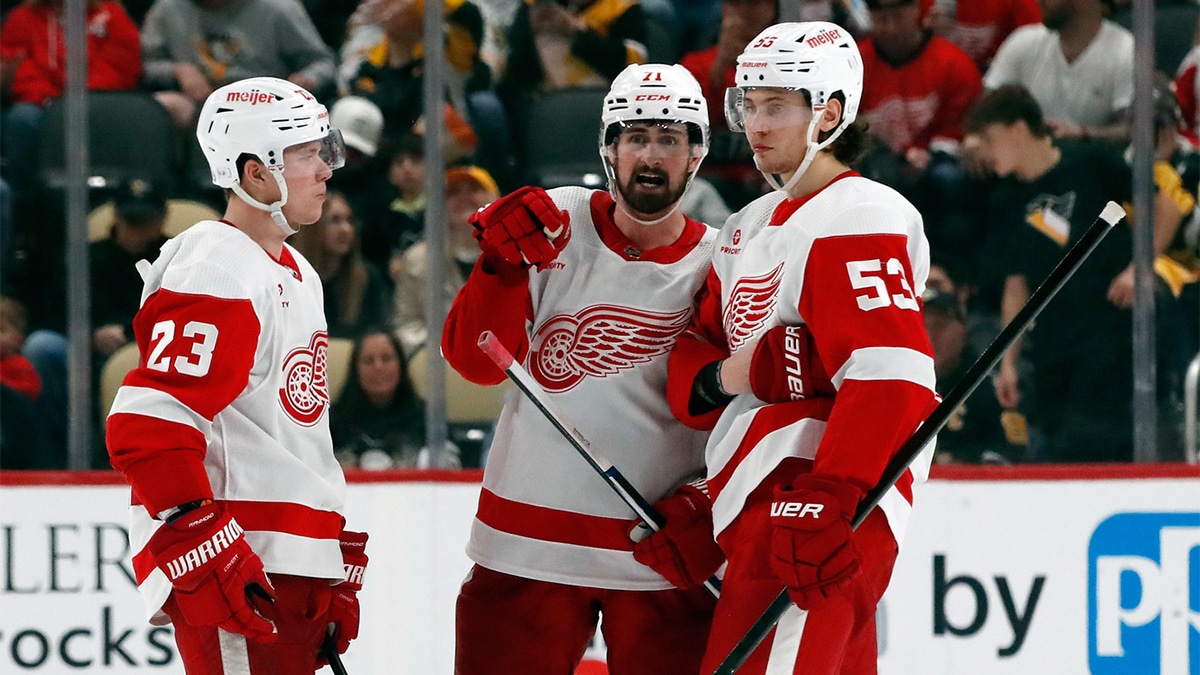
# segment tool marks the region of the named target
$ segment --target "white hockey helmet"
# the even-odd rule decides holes
[[[200,113],[196,135],[211,170],[213,184],[230,189],[249,204],[270,213],[277,224],[288,233],[295,233],[280,211],[289,198],[283,174],[283,152],[289,147],[314,141],[323,141],[321,155],[332,170],[344,165],[345,150],[340,131],[331,127],[328,111],[312,94],[296,84],[275,77],[254,77],[231,83],[216,90],[208,97]],[[255,156],[271,172],[280,188],[281,199],[268,206],[249,196],[240,185],[237,159],[243,155]]]
[[[616,174],[612,162],[611,147],[619,135],[622,125],[637,121],[647,121],[684,124],[688,131],[690,154],[702,162],[710,147],[710,128],[707,104],[699,84],[687,69],[677,64],[633,64],[625,68],[614,80],[604,100],[598,141],[599,151],[608,178],[610,191],[616,191]],[[699,169],[699,161],[686,179],[689,185]]]
[[[726,90],[725,103],[726,120],[731,130],[744,131],[744,95],[747,90],[757,88],[778,88],[807,92],[813,111],[813,120],[808,131],[808,153],[793,179],[799,178],[818,151],[830,145],[855,120],[862,97],[863,81],[863,63],[857,44],[846,29],[834,23],[816,21],[799,23],[780,23],[767,28],[753,39],[738,58],[735,74],[735,86]],[[812,141],[812,135],[820,116],[832,96],[839,92],[844,97],[841,123],[821,142]]]

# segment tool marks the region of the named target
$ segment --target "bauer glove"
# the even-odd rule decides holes
[[[756,398],[768,403],[777,403],[821,396],[833,396],[836,392],[817,352],[816,344],[806,326],[786,326],[780,325],[769,330],[759,339],[752,356],[749,373],[751,389]]]
[[[776,486],[771,511],[771,564],[773,572],[787,587],[790,596],[796,605],[806,610],[821,606],[830,597],[840,592],[861,573],[860,551],[852,537],[851,521],[858,503],[863,495],[861,490],[839,479],[803,473],[793,480],[790,487]]]

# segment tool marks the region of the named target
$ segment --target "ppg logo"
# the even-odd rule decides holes
[[[1128,513],[1111,516],[1097,527],[1089,544],[1089,664],[1092,675],[1200,675],[1200,513]]]

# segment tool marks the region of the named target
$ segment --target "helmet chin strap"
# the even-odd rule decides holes
[[[274,178],[280,190],[281,198],[277,201],[269,205],[262,202],[249,195],[242,187],[239,182],[235,182],[231,188],[243,201],[257,209],[269,212],[273,221],[286,236],[290,236],[298,232],[291,226],[282,212],[282,208],[288,200],[288,189],[282,174],[282,167],[278,170],[272,168],[268,170]]]
[[[806,133],[806,150],[804,158],[791,177],[784,184],[778,180],[777,175],[762,170],[758,163],[757,155],[754,160],[757,167],[771,186],[777,190],[787,193],[795,186],[814,160],[818,152],[832,143],[840,134],[840,128],[822,143],[812,140],[820,120],[820,116],[815,111]]]

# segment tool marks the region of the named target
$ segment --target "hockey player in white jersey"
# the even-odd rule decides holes
[[[849,527],[861,498],[879,481],[886,462],[935,406],[934,368],[919,301],[930,264],[919,212],[894,191],[847,168],[862,148],[865,130],[854,123],[862,91],[862,62],[856,44],[844,28],[827,22],[777,24],[761,32],[738,57],[735,86],[727,92],[727,116],[731,129],[744,130],[760,171],[777,189],[730,217],[718,236],[711,273],[691,328],[678,339],[670,359],[669,400],[678,417],[696,428],[713,428],[706,455],[716,537],[729,559],[703,670],[711,673],[785,585],[795,604],[738,673],[875,673],[876,667],[874,611],[888,583],[911,504],[914,485],[922,480],[929,464],[928,449],[855,532]],[[832,389],[822,382],[825,372],[832,374]]]
[[[132,486],[131,539],[135,575],[152,624],[171,623],[187,674],[257,673],[263,675],[310,674],[324,662],[318,651],[330,625],[341,653],[358,633],[358,607],[367,535],[344,530],[345,479],[334,456],[328,427],[327,334],[319,275],[285,240],[299,227],[319,219],[327,181],[345,157],[340,131],[330,128],[327,110],[302,88],[277,78],[251,78],[220,87],[209,96],[200,114],[197,136],[217,186],[227,189],[228,205],[222,221],[200,221],[165,245],[157,262],[142,269],[145,285],[134,328],[141,356],[139,366],[126,377],[107,420],[106,440],[111,461]]]
[[[467,551],[476,564],[461,589],[457,607],[456,675],[573,673],[601,616],[610,672],[617,675],[697,674],[715,602],[701,585],[724,561],[712,537],[710,507],[701,487],[686,484],[703,473],[704,434],[682,425],[673,417],[665,398],[666,362],[672,344],[691,319],[694,299],[708,271],[715,230],[682,214],[678,204],[708,149],[707,105],[694,78],[679,65],[631,65],[616,78],[604,102],[599,143],[610,190],[522,188],[476,213],[475,223],[483,254],[451,307],[441,347],[449,363],[467,379],[495,385],[506,377],[475,344],[484,329],[494,333],[578,428],[669,520],[666,529],[635,545],[630,536],[636,516],[525,397],[510,397],[501,414],[485,468],[483,488]]]

